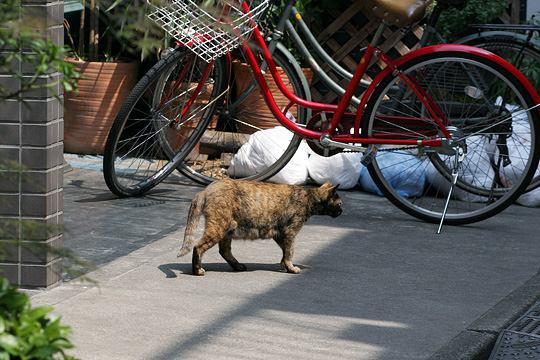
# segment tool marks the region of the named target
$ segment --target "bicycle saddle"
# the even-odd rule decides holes
[[[418,21],[424,17],[426,9],[433,0],[367,0],[366,3],[369,9],[371,9],[375,15],[379,17],[388,24],[402,27]]]

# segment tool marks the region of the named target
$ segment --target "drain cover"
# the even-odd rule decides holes
[[[490,356],[489,360],[521,360],[540,359],[540,302],[534,305],[528,312],[517,320],[508,328],[501,333]]]

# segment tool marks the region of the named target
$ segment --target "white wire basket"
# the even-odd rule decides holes
[[[254,29],[257,21],[269,5],[269,0],[260,0],[253,4],[256,1],[251,2],[249,13],[243,13],[241,6],[242,0],[220,0],[210,1],[212,3],[218,3],[211,6],[196,3],[190,0],[146,0],[151,6],[151,11],[148,16],[182,45],[190,50],[207,62],[211,61],[237,47],[247,40]],[[205,4],[210,2],[206,0]]]

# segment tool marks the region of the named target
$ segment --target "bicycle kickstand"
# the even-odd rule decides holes
[[[464,158],[465,154],[462,147],[458,146],[455,149],[455,154],[454,163],[452,171],[452,179],[451,184],[445,204],[438,229],[436,234],[440,234],[446,215],[449,203],[452,195],[453,189],[457,182],[458,176],[458,171],[461,164]]]

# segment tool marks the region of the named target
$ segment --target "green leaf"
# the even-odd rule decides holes
[[[9,287],[9,281],[5,278],[0,277],[0,296],[5,292],[6,292]]]
[[[66,337],[70,332],[70,327],[60,324],[60,317],[51,316],[52,307],[46,306],[31,308],[28,296],[18,291],[15,287],[7,285],[6,281],[0,278],[0,288],[4,289],[0,296],[0,360],[15,358],[20,359],[68,359],[72,358],[63,351],[74,347]]]
[[[65,92],[72,92],[73,90],[73,85],[72,87],[71,83],[62,81],[62,84],[64,88]]]
[[[59,350],[55,348],[56,347],[49,345],[45,345],[47,346],[40,347],[34,350],[29,354],[29,358],[34,359],[52,359],[54,354]]]
[[[50,323],[49,323],[45,330],[45,335],[48,339],[52,340],[57,338],[60,337],[62,329],[61,328],[60,323],[60,319],[59,317],[55,319]]]
[[[0,347],[4,349],[10,353],[14,353],[19,345],[19,343],[18,339],[14,336],[10,334],[3,334],[1,335],[0,336]]]
[[[34,308],[28,312],[28,316],[30,320],[36,320],[40,319],[44,317],[51,312],[52,312],[53,308],[49,306],[40,306],[42,307],[38,307]]]
[[[58,347],[58,348],[69,349],[74,348],[74,346],[72,342],[65,338],[60,338],[54,341],[54,345]]]
[[[28,299],[27,294],[19,293],[13,288],[4,293],[0,298],[0,307],[5,306],[16,312],[22,311],[28,304]]]

